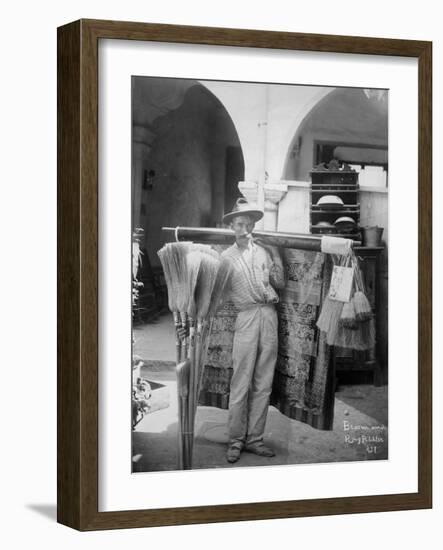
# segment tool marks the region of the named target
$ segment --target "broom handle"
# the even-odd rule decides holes
[[[172,228],[170,227],[162,227],[163,231],[169,234],[169,236],[179,241],[190,240],[197,242],[212,244],[232,244],[234,241],[234,236],[232,230],[219,228],[183,227]],[[257,230],[252,233],[253,237],[259,238],[266,244],[279,247],[290,248],[294,248],[304,250],[310,250],[320,252],[321,248],[322,237],[309,234],[274,232]],[[359,246],[361,241],[353,241],[351,246]]]
[[[182,423],[183,419],[182,412],[182,398],[178,393],[178,427],[177,431],[178,441],[177,440],[178,446],[178,469],[182,470],[184,469],[183,456],[183,448]]]
[[[181,356],[182,344],[178,334],[178,329],[180,328],[181,324],[179,315],[180,314],[176,311],[173,312],[173,317],[175,330],[176,352],[176,364],[178,365],[181,361]]]
[[[200,366],[201,344],[202,331],[201,324],[201,320],[198,320],[196,333],[194,337],[193,354],[193,358],[191,362],[192,369],[191,370],[192,376],[190,384],[190,398],[188,410],[188,419],[189,423],[187,427],[188,435],[189,447],[187,450],[188,462],[189,468],[192,468],[193,458],[195,421],[198,402],[197,402],[199,393],[200,379]]]
[[[206,356],[209,343],[209,338],[205,349],[205,356],[201,355],[203,341],[207,336],[206,332],[207,326],[205,322],[200,319],[197,323],[197,332],[195,338],[195,344],[193,348],[193,360],[190,364],[194,366],[190,372],[194,372],[192,384],[190,382],[190,390],[191,398],[188,409],[189,413],[188,419],[189,425],[185,428],[188,434],[189,448],[187,449],[188,463],[189,468],[192,468],[194,443],[194,434],[196,414],[198,405],[198,399],[201,386],[203,370],[202,361]],[[212,318],[211,320],[211,329],[212,327]],[[190,436],[192,432],[192,438]]]
[[[188,438],[188,422],[187,420],[188,416],[187,414],[188,404],[186,399],[183,399],[182,406],[184,422],[184,429],[182,432],[182,441],[184,457],[183,460],[183,469],[186,470],[190,468],[188,466],[189,462]]]
[[[201,355],[203,325],[203,321],[200,319],[197,325],[196,350],[196,359],[195,363],[196,367],[196,382],[193,388],[194,393],[193,396],[193,421],[195,425],[196,412],[198,405],[199,387],[200,383]]]
[[[195,335],[196,330],[195,321],[193,321],[190,328],[190,342],[189,349],[190,369],[189,392],[188,413],[189,427],[193,426],[193,402],[194,388],[196,377],[196,333]]]
[[[181,364],[177,366],[176,370],[177,390],[177,399],[178,413],[177,436],[177,441],[178,449],[177,453],[178,463],[178,469],[182,470],[184,465],[183,462],[183,428],[182,424],[183,422],[182,399],[181,390],[181,386],[183,382],[183,378],[180,373],[183,367]]]
[[[189,377],[190,372],[188,372],[187,387],[187,391],[186,395],[182,397],[183,425],[182,435],[183,453],[183,469],[186,470],[191,469],[191,466],[189,454],[189,444],[190,446],[189,437],[189,382],[190,384]]]
[[[190,322],[189,348],[188,353],[190,362],[189,385],[187,412],[186,440],[187,444],[187,460],[186,469],[192,469],[192,458],[193,440],[189,434],[193,433],[194,419],[193,411],[194,405],[194,388],[196,381],[196,348],[195,321]]]

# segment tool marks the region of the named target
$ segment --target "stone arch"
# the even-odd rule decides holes
[[[318,144],[338,144],[358,147],[361,152],[361,156],[374,156],[373,149],[387,150],[388,129],[387,102],[375,99],[369,99],[361,88],[336,88],[329,91],[318,101],[311,108],[304,116],[293,133],[286,155],[283,174],[284,179],[305,181],[309,179],[309,172],[317,161],[314,149]]]
[[[133,92],[133,225],[145,228],[145,245],[152,264],[159,264],[156,252],[165,240],[160,227],[167,225],[213,226],[220,222],[225,208],[225,189],[235,173],[235,182],[228,188],[239,196],[238,181],[244,179],[244,162],[241,144],[233,118],[221,99],[207,86],[196,80],[174,79],[143,77],[134,77]]]
[[[281,170],[281,175],[282,179],[294,179],[287,177],[287,168],[297,137],[299,130],[310,115],[318,106],[321,102],[325,101],[336,88],[331,88],[319,87],[311,97],[306,102],[301,110],[297,114],[292,121],[291,125],[286,134],[285,139],[286,147],[282,147],[282,155],[280,164]]]

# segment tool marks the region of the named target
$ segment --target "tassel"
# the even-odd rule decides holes
[[[327,296],[324,301],[320,315],[317,321],[317,327],[322,331],[327,333],[327,341],[328,345],[332,345],[338,328],[339,321],[343,307],[343,302],[332,300]]]
[[[367,298],[365,294],[361,290],[357,290],[352,299],[354,307],[357,320],[361,322],[363,321],[367,321],[372,318],[372,312],[371,307]]]

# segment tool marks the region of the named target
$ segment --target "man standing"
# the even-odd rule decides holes
[[[261,456],[269,457],[274,456],[274,451],[262,443],[278,350],[278,327],[275,306],[279,299],[275,289],[283,288],[285,283],[282,261],[277,249],[252,240],[252,231],[256,222],[264,216],[262,211],[252,208],[245,199],[238,199],[232,211],[223,217],[223,222],[230,225],[235,235],[235,243],[222,253],[222,257],[232,264],[232,273],[228,286],[228,299],[233,302],[238,312],[235,327],[232,356],[233,360],[233,373],[230,390],[228,429],[229,437],[227,460],[232,463],[238,460],[243,449]]]

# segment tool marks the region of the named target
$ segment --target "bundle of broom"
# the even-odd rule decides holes
[[[195,312],[195,326],[194,333],[190,340],[189,356],[191,364],[189,384],[188,421],[188,432],[189,442],[187,448],[189,453],[186,461],[190,468],[192,465],[192,459],[194,435],[194,427],[199,394],[201,387],[202,376],[207,346],[203,355],[204,342],[209,342],[208,325],[209,313],[212,303],[217,299],[215,295],[219,293],[216,289],[217,277],[221,263],[218,254],[211,249],[207,250],[200,248],[199,251],[201,256],[193,297],[194,304],[190,306]]]
[[[177,446],[178,452],[178,469],[188,469],[185,462],[189,453],[187,448],[188,444],[188,439],[186,436],[188,430],[187,426],[188,422],[188,416],[187,411],[188,407],[189,389],[190,361],[191,360],[187,359],[176,366],[177,388],[178,414]]]
[[[371,307],[366,295],[365,287],[360,267],[356,256],[353,253],[351,259],[354,267],[354,271],[355,283],[356,289],[352,299],[356,315],[357,320],[362,322],[370,320],[373,316]]]
[[[167,243],[157,253],[161,262],[168,291],[168,306],[173,315],[176,337],[176,360],[177,364],[181,362],[184,357],[183,349],[184,345],[182,340],[179,336],[179,328],[187,329],[187,310],[189,298],[187,293],[188,289],[188,269],[187,256],[193,244],[190,242],[181,242],[179,243]]]
[[[232,271],[232,265],[229,261],[221,259],[216,266],[216,271],[214,270],[215,264],[207,267],[201,271],[201,280],[207,280],[204,293],[197,287],[196,297],[197,311],[197,318],[196,357],[196,376],[194,390],[194,415],[198,403],[198,399],[202,384],[204,369],[204,365],[206,360],[214,319],[218,310],[223,301],[227,284]]]
[[[176,341],[176,364],[178,419],[178,469],[188,469],[189,443],[189,382],[192,369],[191,362],[187,355],[189,354],[187,337],[182,337],[180,333],[187,335],[188,329],[188,314],[193,314],[192,306],[193,302],[193,287],[196,281],[196,274],[199,268],[200,253],[196,259],[193,254],[194,244],[189,242],[167,243],[158,252],[164,273],[168,291],[168,306],[173,315]]]
[[[198,354],[197,353],[199,369],[197,393],[197,399],[196,404],[198,404],[198,395],[201,389],[205,363],[207,356],[214,320],[220,307],[225,300],[228,282],[232,273],[232,265],[227,259],[221,259],[214,284],[211,299],[203,325],[201,337],[199,341]]]
[[[177,366],[177,391],[179,418],[178,443],[179,469],[191,469],[192,461],[195,418],[213,319],[222,298],[224,289],[230,273],[230,263],[220,260],[218,253],[208,245],[187,243],[168,243],[158,253],[163,268],[168,289],[168,305],[173,314],[176,331]],[[185,340],[180,334],[189,334]]]
[[[352,252],[351,257],[351,263],[354,268],[353,294],[349,302],[345,303],[340,320],[339,325],[334,341],[334,345],[344,348],[352,349],[362,351],[372,349],[375,345],[375,330],[372,309],[367,298],[362,274],[357,257]]]
[[[323,303],[321,311],[317,322],[317,326],[322,332],[326,333],[326,337],[328,345],[333,345],[337,332],[344,305],[344,302],[332,299],[328,294]],[[340,256],[338,262],[332,254],[331,256],[333,263],[342,267],[346,267],[350,261],[350,256]]]
[[[345,319],[342,314],[334,340],[333,345],[340,347],[362,351],[372,349],[375,344],[375,330],[373,316],[360,320],[357,319],[353,298],[343,308],[344,313],[345,307],[349,305],[349,311],[353,312]]]
[[[328,345],[358,350],[364,350],[371,349],[375,344],[375,332],[371,307],[365,293],[365,289],[362,275],[358,260],[353,251],[346,258],[342,258],[339,265],[354,267],[353,276],[353,293],[348,302],[341,302],[334,300],[327,296],[323,303],[323,307],[316,325],[326,333],[326,338]]]

